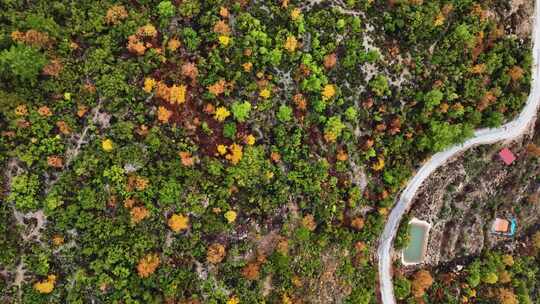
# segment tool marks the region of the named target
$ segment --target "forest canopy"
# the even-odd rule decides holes
[[[0,5],[0,184],[0,300],[9,303],[269,303],[376,303],[376,267],[370,255],[397,193],[419,164],[431,154],[470,137],[475,128],[499,125],[517,115],[527,98],[531,76],[530,38],[517,33],[506,17],[512,9],[503,1],[437,0],[430,1],[334,0],[330,1],[250,0],[117,1],[3,0]],[[425,273],[421,284],[401,286],[420,296],[432,284]]]

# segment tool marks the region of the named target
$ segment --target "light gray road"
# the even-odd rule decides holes
[[[538,19],[540,15],[540,0],[535,0],[534,26],[532,35],[533,45],[533,61],[531,91],[526,104],[519,116],[514,120],[498,128],[490,129],[481,129],[476,131],[474,137],[461,144],[453,146],[442,152],[437,153],[424,163],[404,189],[389,216],[383,232],[379,239],[379,247],[377,252],[378,258],[378,266],[380,285],[380,291],[383,304],[395,304],[396,302],[393,290],[392,275],[392,263],[393,241],[396,235],[401,219],[406,211],[407,212],[411,204],[414,195],[421,185],[439,166],[443,165],[453,156],[474,146],[493,143],[504,140],[509,140],[517,138],[527,132],[534,124],[540,101],[540,85],[537,78],[540,77],[540,69],[538,65],[538,61],[540,49],[540,23]]]

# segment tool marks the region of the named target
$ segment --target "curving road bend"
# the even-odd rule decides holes
[[[422,184],[439,166],[443,165],[456,154],[478,145],[495,143],[499,141],[515,139],[529,130],[534,124],[540,101],[540,84],[538,80],[540,76],[540,68],[538,61],[540,54],[540,0],[535,0],[533,38],[533,59],[531,91],[525,106],[519,116],[514,120],[500,127],[491,129],[479,129],[474,133],[474,137],[461,144],[455,145],[442,152],[437,153],[424,163],[404,189],[389,216],[379,240],[378,254],[378,266],[382,304],[396,304],[393,288],[392,275],[392,262],[393,242],[401,220],[405,212],[409,209],[416,192]]]

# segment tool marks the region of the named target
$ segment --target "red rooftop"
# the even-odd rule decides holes
[[[499,153],[499,155],[503,162],[507,165],[509,165],[513,163],[513,162],[516,158],[512,151],[507,148],[503,148]]]

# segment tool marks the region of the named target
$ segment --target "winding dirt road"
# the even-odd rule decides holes
[[[459,145],[455,145],[442,152],[437,153],[424,163],[403,191],[388,218],[383,232],[379,240],[379,247],[377,252],[381,299],[383,304],[395,304],[396,302],[393,290],[392,273],[392,262],[393,242],[401,220],[405,212],[409,210],[413,198],[421,185],[439,166],[443,165],[454,156],[474,146],[493,143],[504,140],[512,140],[522,135],[531,129],[534,125],[540,101],[540,84],[537,80],[540,76],[540,68],[537,63],[540,53],[540,23],[538,19],[540,15],[540,0],[535,0],[533,38],[533,61],[531,91],[526,104],[519,116],[514,120],[498,128],[477,130],[472,138]]]

